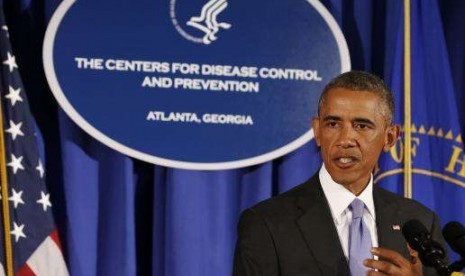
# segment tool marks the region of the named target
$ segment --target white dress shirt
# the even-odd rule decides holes
[[[356,197],[355,195],[341,185],[335,182],[331,177],[323,164],[319,172],[319,177],[322,187],[324,193],[329,205],[334,223],[337,229],[338,235],[345,255],[348,260],[349,254],[349,231],[352,218],[352,213],[348,208],[350,204]],[[373,176],[371,176],[368,186],[364,190],[357,198],[363,201],[365,205],[363,220],[370,232],[373,247],[378,247],[378,242],[376,224],[376,217],[373,198]]]

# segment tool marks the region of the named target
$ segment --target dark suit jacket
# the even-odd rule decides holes
[[[286,276],[350,275],[347,261],[344,255],[330,211],[328,203],[324,195],[317,172],[309,181],[278,196],[262,202],[244,211],[241,217],[238,227],[238,237],[234,260],[234,275],[239,276],[254,275],[273,276],[277,275]],[[439,223],[436,215],[418,202],[398,196],[375,185],[373,191],[376,214],[376,222],[379,246],[395,250],[410,259],[406,243],[401,231],[393,229],[393,225],[401,226],[407,221],[415,218],[422,222],[431,232],[434,240],[444,243],[440,232]],[[437,275],[432,269],[424,269],[425,275]]]

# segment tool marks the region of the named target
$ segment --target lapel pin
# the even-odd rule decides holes
[[[398,231],[400,231],[401,230],[400,225],[394,224],[396,225],[392,225],[392,229]]]

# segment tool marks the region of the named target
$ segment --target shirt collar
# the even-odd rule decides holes
[[[335,182],[331,177],[329,173],[323,164],[319,172],[319,177],[326,199],[327,199],[334,219],[338,220],[345,211],[350,204],[356,197],[355,195],[341,185]],[[373,177],[371,174],[369,182],[367,186],[364,190],[357,198],[363,201],[365,205],[371,216],[375,219],[375,211],[373,197]]]

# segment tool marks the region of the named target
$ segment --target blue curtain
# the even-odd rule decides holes
[[[316,146],[311,142],[292,153],[271,162],[241,169],[214,172],[173,169],[156,166],[129,158],[104,146],[82,131],[61,111],[48,88],[42,68],[41,54],[43,38],[48,19],[61,1],[57,0],[4,0],[4,7],[17,60],[31,106],[43,137],[46,161],[47,180],[52,196],[54,210],[71,275],[156,275],[183,276],[230,275],[236,236],[236,226],[241,210],[303,182],[318,170],[321,163]],[[322,0],[339,24],[348,42],[353,69],[370,71],[383,77],[400,96],[402,92],[403,1],[347,0]],[[441,55],[449,67],[448,76],[452,81],[453,99],[456,105],[448,107],[458,110],[461,130],[465,130],[465,4],[459,1],[432,1],[422,6],[420,1],[413,1],[412,9],[420,18],[426,12],[437,13],[437,20],[428,22],[441,31],[427,34],[443,41],[445,46]],[[391,190],[402,193],[402,184],[385,184]],[[397,101],[399,111],[404,107],[399,97]],[[447,205],[447,202],[435,202],[433,206]],[[397,122],[401,122],[403,113],[398,113]],[[421,201],[424,195],[414,194]],[[460,191],[465,196],[465,187]],[[421,60],[430,56],[420,56]]]

